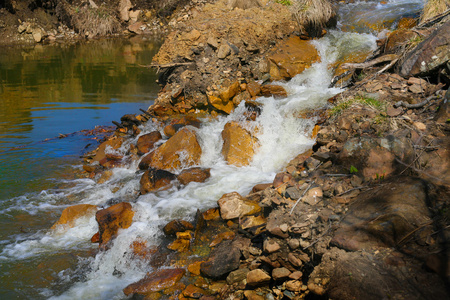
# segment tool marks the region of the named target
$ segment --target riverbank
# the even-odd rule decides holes
[[[179,298],[300,299],[314,297],[339,299],[360,298],[379,299],[384,297],[421,299],[448,297],[448,221],[449,191],[448,82],[441,68],[415,69],[408,59],[420,55],[412,50],[400,60],[398,49],[411,39],[405,30],[391,35],[370,59],[364,50],[331,66],[335,72],[335,83],[353,85],[345,91],[329,99],[325,110],[302,109],[297,116],[313,118],[316,126],[305,127],[315,140],[312,150],[300,153],[269,183],[256,185],[249,194],[228,193],[217,199],[217,207],[198,213],[193,222],[175,220],[163,228],[168,240],[156,248],[148,247],[146,240],[135,240],[131,246],[135,254],[155,268],[141,280],[127,286],[123,291],[125,295],[138,294],[151,299],[175,295]],[[244,166],[249,164],[260,147],[258,121],[265,108],[257,97],[264,96],[282,101],[291,91],[284,83],[268,84],[270,80],[288,79],[310,67],[317,61],[316,52],[301,52],[301,66],[289,64],[296,59],[279,59],[280,54],[292,58],[292,50],[311,45],[294,36],[295,24],[282,26],[266,39],[258,40],[239,25],[245,35],[234,34],[231,21],[225,36],[214,34],[216,27],[227,26],[216,6],[211,10],[218,20],[201,27],[201,22],[193,22],[168,37],[153,65],[163,70],[159,83],[164,86],[155,105],[144,114],[124,116],[114,139],[107,142],[89,157],[85,169],[91,177],[106,181],[109,175],[105,169],[125,163],[124,156],[104,149],[120,149],[127,134],[139,139],[128,149],[143,172],[140,182],[140,194],[144,195],[208,180],[211,172],[199,167],[202,151],[196,129],[205,126],[199,119],[207,113],[213,116],[241,113],[240,120],[227,122],[221,130],[223,159],[230,165]],[[119,228],[130,228],[136,210],[128,203],[122,202],[96,212],[100,232],[93,239],[103,251],[108,250]],[[425,28],[414,28],[424,46],[436,36],[445,37],[448,21]],[[145,135],[140,135],[141,125],[152,121],[158,129]],[[246,19],[239,10],[226,14],[230,20]],[[403,76],[387,70],[395,65]],[[275,9],[283,21],[282,7]],[[433,65],[424,60],[419,65]],[[155,270],[163,265],[171,268]],[[192,116],[179,116],[188,112]]]

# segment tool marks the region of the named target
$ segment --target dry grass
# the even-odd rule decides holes
[[[82,34],[88,35],[92,37],[95,36],[102,36],[117,33],[121,29],[120,23],[117,18],[115,10],[114,10],[103,5],[97,8],[86,6],[79,8],[74,8],[75,11],[72,15],[72,23],[75,30]]]
[[[421,18],[421,23],[434,17],[444,12],[448,9],[450,8],[450,0],[428,0],[424,7]]]
[[[248,9],[254,7],[261,7],[262,5],[259,0],[229,0],[229,4],[228,4],[230,8],[235,9],[233,8]]]
[[[291,8],[293,15],[299,26],[301,31],[306,31],[310,37],[314,37],[321,36],[322,30],[331,19],[335,18],[336,14],[335,10],[332,4],[327,0],[293,0]]]

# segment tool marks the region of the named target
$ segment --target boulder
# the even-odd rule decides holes
[[[239,248],[232,244],[232,242],[227,240],[221,243],[215,248],[211,252],[207,261],[202,263],[200,269],[202,274],[205,276],[217,279],[225,276],[229,273],[239,268],[241,254]]]
[[[60,226],[63,225],[70,228],[74,226],[76,221],[80,218],[89,218],[94,216],[97,210],[97,206],[88,204],[77,204],[79,205],[69,206],[63,210],[60,218],[50,229],[56,229]]]
[[[286,80],[290,79],[296,75],[301,73],[308,68],[314,63],[319,61],[320,57],[315,47],[310,42],[302,40],[297,36],[294,36],[284,41],[275,48],[268,57],[271,80],[277,81],[278,80]]]
[[[170,171],[199,164],[202,152],[201,148],[198,142],[194,127],[184,127],[157,149],[151,153],[151,159],[148,166],[158,169]]]
[[[158,131],[154,131],[147,134],[145,134],[139,137],[136,145],[138,150],[138,153],[141,155],[147,153],[151,150],[152,150],[154,146],[158,141],[162,139],[162,134]]]
[[[176,175],[168,171],[150,168],[143,174],[140,180],[140,191],[142,195],[152,192],[160,190],[166,190],[172,186],[172,181],[176,179]]]
[[[210,168],[206,168],[194,167],[195,168],[191,168],[183,170],[177,177],[177,178],[181,184],[186,185],[190,183],[191,182],[203,182],[210,177]]]
[[[186,271],[180,268],[175,269],[161,269],[151,273],[148,273],[144,278],[137,282],[132,284],[128,285],[123,291],[126,296],[133,294],[146,295],[147,293],[156,292],[169,288],[175,285],[184,275]]]
[[[249,131],[245,129],[238,123],[234,121],[231,121],[226,124],[222,133],[223,145],[222,150],[222,154],[225,160],[230,164],[237,166],[244,166],[249,164],[254,155],[256,149],[259,145],[257,138],[252,135]]]
[[[261,95],[267,97],[273,96],[276,99],[283,98],[287,97],[287,93],[285,89],[281,86],[277,85],[267,84],[268,85],[263,85],[261,88]]]
[[[122,202],[108,208],[97,211],[96,215],[96,219],[98,223],[99,229],[99,240],[101,248],[106,248],[108,242],[114,238],[117,234],[119,229],[125,229],[131,226],[134,213],[131,204],[126,202]]]
[[[260,207],[257,202],[250,201],[246,199],[236,192],[234,192],[225,194],[218,200],[221,216],[224,220],[227,220],[255,214],[261,211]]]
[[[125,22],[129,20],[129,12],[132,7],[131,1],[129,0],[120,0],[119,4],[119,8],[118,8],[120,16],[120,19]]]
[[[445,67],[450,59],[450,20],[449,20],[432,33],[422,42],[407,54],[400,66],[399,71],[400,75],[405,77],[428,74],[442,67]]]

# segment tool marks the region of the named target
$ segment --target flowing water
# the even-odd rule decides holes
[[[104,67],[93,66],[89,77],[73,75],[78,70],[82,70],[87,50],[77,50],[80,46],[72,46],[76,58],[68,59],[69,53],[62,54],[68,61],[64,63],[64,70],[56,70],[46,87],[36,84],[26,90],[18,92],[9,113],[16,113],[19,95],[32,98],[23,110],[28,110],[28,118],[12,117],[2,128],[0,161],[2,170],[0,266],[2,287],[0,293],[2,299],[22,298],[39,299],[124,299],[122,288],[142,278],[152,268],[130,254],[130,244],[138,239],[147,241],[148,245],[157,245],[161,238],[161,227],[171,220],[177,218],[192,220],[197,209],[203,210],[215,206],[217,201],[224,193],[235,191],[246,195],[256,183],[271,182],[276,174],[293,158],[311,147],[315,141],[309,137],[316,120],[299,118],[301,110],[324,107],[328,98],[340,92],[339,88],[328,88],[332,75],[328,66],[348,54],[358,51],[369,52],[375,49],[375,38],[373,34],[331,31],[323,38],[312,42],[321,54],[321,61],[287,83],[281,83],[290,94],[286,99],[276,100],[270,97],[257,99],[263,106],[261,114],[252,126],[258,127],[258,138],[261,145],[249,166],[237,168],[226,164],[221,155],[221,131],[228,121],[233,120],[244,123],[243,116],[244,107],[240,106],[229,116],[205,121],[197,133],[203,151],[200,166],[211,168],[211,176],[205,183],[191,183],[184,187],[138,196],[140,174],[136,164],[114,169],[110,179],[101,184],[89,179],[73,178],[74,170],[80,169],[80,162],[76,159],[88,142],[82,134],[40,143],[42,139],[87,128],[96,124],[105,124],[127,113],[132,113],[155,97],[156,87],[150,84],[156,79],[148,70],[136,67],[135,63],[148,63],[153,50],[148,42],[140,43],[135,54],[134,62],[128,62],[122,48],[131,42],[122,42],[114,52],[120,59],[106,58],[99,63]],[[73,204],[86,203],[105,207],[112,198],[131,202],[135,213],[131,227],[121,231],[109,251],[97,252],[98,244],[90,244],[90,238],[98,229],[94,218],[80,219],[75,227],[65,232],[47,230],[58,218],[63,208]],[[4,83],[2,75],[0,100],[6,102],[6,91],[22,88],[20,83]],[[141,128],[143,134],[160,128],[150,122]],[[61,63],[61,59],[51,54],[52,49],[43,48],[42,54]],[[66,87],[70,79],[61,79],[64,73],[77,79],[73,87]],[[129,141],[116,151],[123,153],[137,139]],[[43,97],[51,99],[37,104],[32,102]],[[113,55],[104,49],[103,56]],[[25,65],[24,58],[15,63]],[[341,26],[346,25],[345,20],[341,19]],[[5,73],[2,62],[0,72]],[[114,109],[115,104],[124,106]],[[88,55],[93,60],[96,54]],[[29,81],[40,81],[41,77]],[[47,129],[41,128],[48,122]]]

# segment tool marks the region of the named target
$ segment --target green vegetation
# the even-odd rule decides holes
[[[287,6],[291,6],[292,4],[292,2],[288,0],[277,0],[274,2]]]
[[[337,115],[341,113],[350,107],[355,104],[360,104],[364,105],[369,106],[377,110],[381,110],[384,108],[384,104],[380,101],[376,99],[370,97],[364,96],[356,96],[355,98],[351,99],[345,100],[339,103],[332,108],[331,107],[330,114],[332,116]]]
[[[350,169],[350,173],[352,174],[356,174],[358,171],[358,170],[355,166],[351,165]]]

